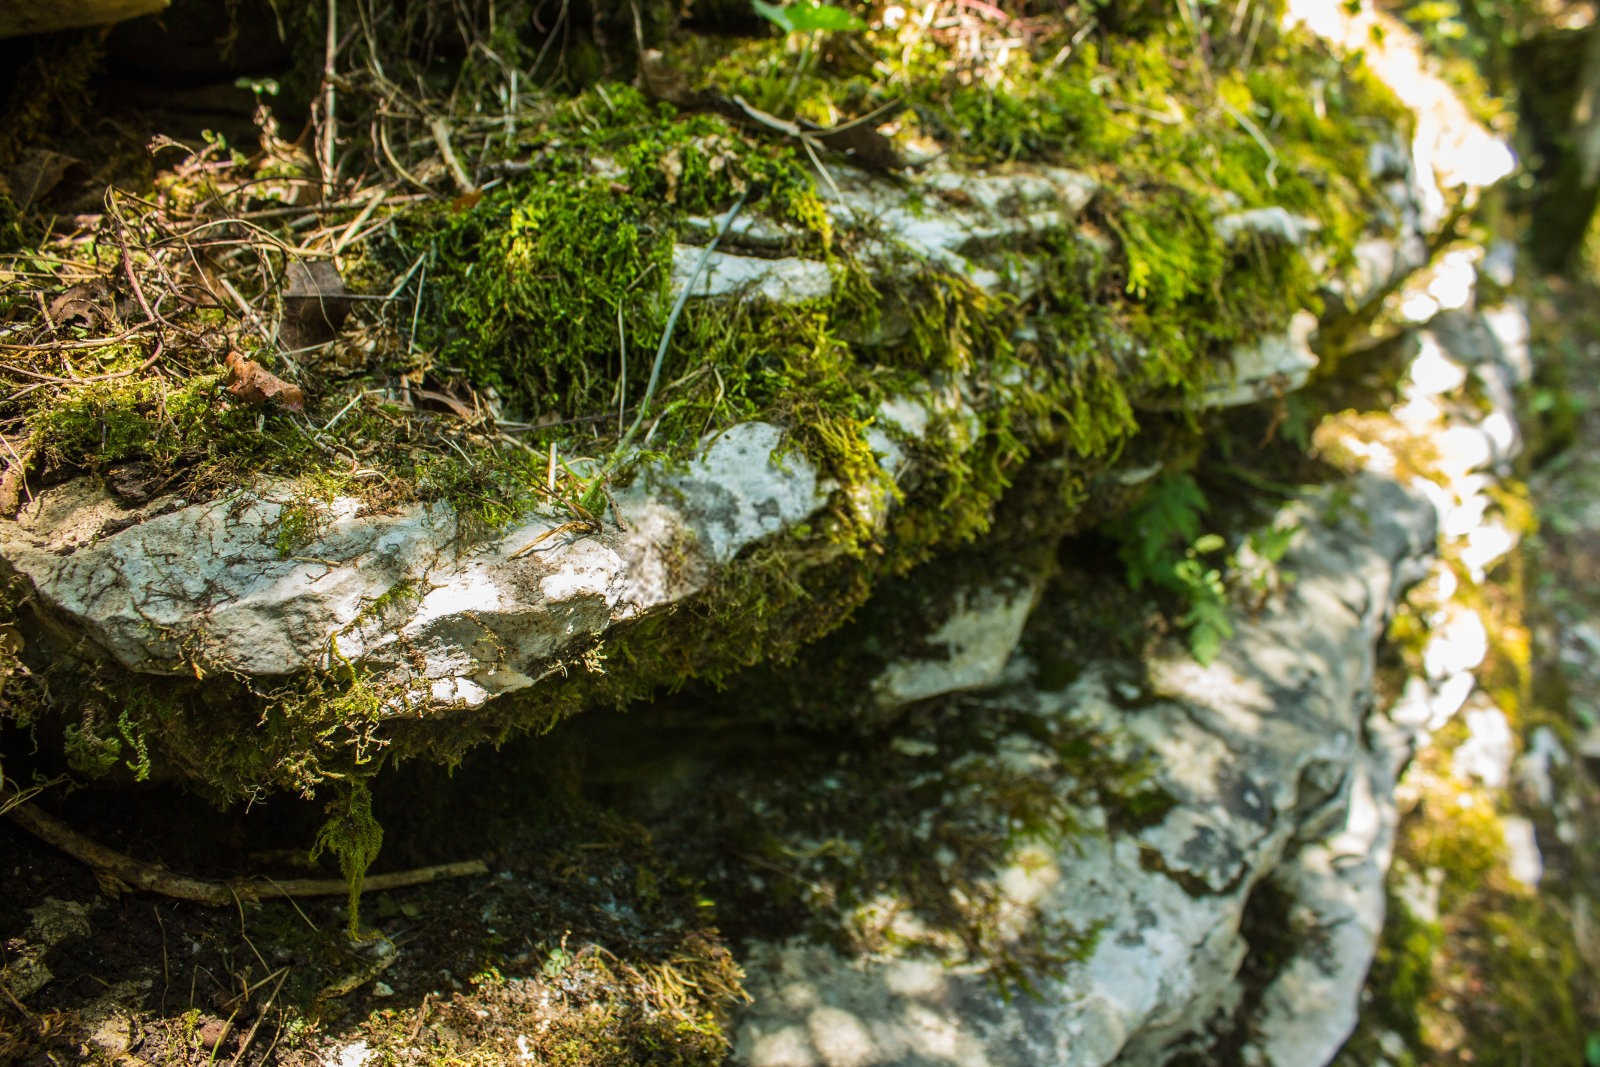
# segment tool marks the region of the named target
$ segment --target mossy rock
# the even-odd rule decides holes
[[[73,375],[93,380],[19,392],[4,411],[25,426],[29,503],[2,533],[27,632],[23,657],[55,710],[8,717],[70,735],[84,768],[186,778],[220,799],[369,775],[389,759],[457,760],[470,747],[690,682],[718,683],[753,663],[781,663],[846,621],[881,583],[944,554],[1010,539],[1033,553],[1132,501],[1122,465],[1181,462],[1203,430],[1207,390],[1232,378],[1232,356],[1313,309],[1383,202],[1366,169],[1368,148],[1401,120],[1359,65],[1295,34],[1266,34],[1249,67],[1200,71],[1177,23],[1139,40],[1102,30],[1054,65],[1040,46],[991,83],[949,84],[939,72],[949,47],[929,37],[908,50],[890,25],[798,55],[795,41],[674,34],[662,40],[666,72],[702,71],[680,92],[595,80],[576,93],[524,85],[515,122],[485,141],[465,195],[351,201],[327,209],[329,242],[345,233],[344,280],[359,300],[350,327],[321,349],[290,353],[276,343],[285,239],[263,240],[261,274],[229,284],[258,311],[160,305],[194,340],[162,348],[136,297],[177,266],[142,227],[195,223],[217,204],[274,214],[314,162],[264,122],[259,156],[208,145],[219,167],[162,178],[163,209],[115,198],[130,246],[100,245],[81,293],[40,253],[48,298],[74,313]],[[864,55],[892,64],[905,91],[878,133],[902,166],[821,144],[785,132],[784,122],[834,123],[895,100]],[[305,413],[240,400],[219,363],[230,348],[303,389]],[[1269,207],[1312,220],[1305,246],[1217,220]],[[6,321],[37,328],[37,280],[6,280],[0,291]],[[476,52],[459,61],[456,99],[472,98],[492,72]],[[705,252],[714,293],[673,310]],[[1318,113],[1298,90],[1311,76],[1337,105]],[[1272,115],[1266,148],[1234,114]],[[108,334],[94,306],[129,319],[128,338]],[[451,180],[436,156],[409,181]],[[353,87],[340,98],[348,116],[373,103]],[[714,289],[739,270],[750,287]]]

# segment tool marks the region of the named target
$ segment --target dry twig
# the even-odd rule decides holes
[[[226,907],[240,900],[258,901],[278,897],[343,896],[350,890],[344,879],[239,879],[223,882],[198,879],[173,873],[158,865],[140,861],[94,842],[31,804],[21,804],[5,813],[21,828],[94,869],[98,875],[130,888],[217,907]],[[379,891],[414,886],[449,879],[487,874],[489,869],[480,859],[369,876],[363,882],[363,891]]]

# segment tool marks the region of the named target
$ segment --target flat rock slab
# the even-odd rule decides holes
[[[287,486],[184,507],[172,501],[128,511],[86,479],[44,492],[13,522],[0,523],[0,550],[55,615],[82,629],[128,669],[151,673],[222,670],[265,677],[330,666],[335,654],[363,664],[382,682],[434,703],[468,708],[533,683],[526,670],[613,625],[693,595],[743,547],[795,524],[824,506],[828,490],[811,464],[797,454],[775,459],[782,433],[770,424],[748,423],[724,432],[685,470],[660,476],[616,496],[625,526],[596,535],[565,532],[559,518],[537,517],[488,544],[465,548],[449,509],[417,505],[389,514],[362,514],[355,499],[335,499],[321,512],[317,539],[286,557],[274,540],[291,497]]]

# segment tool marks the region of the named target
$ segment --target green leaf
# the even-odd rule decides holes
[[[1119,542],[1119,555],[1126,568],[1130,587],[1137,591],[1147,582],[1169,589],[1179,589],[1173,578],[1172,567],[1199,533],[1202,512],[1206,510],[1207,502],[1192,478],[1187,473],[1167,476],[1152,484],[1140,502],[1126,514],[1108,526],[1107,532]]]
[[[854,14],[842,8],[809,0],[798,0],[786,6],[780,6],[759,0],[751,0],[753,9],[786,33],[825,31],[860,31],[867,28],[866,22]]]
[[[1217,627],[1206,623],[1198,623],[1189,633],[1189,649],[1194,660],[1202,667],[1209,666],[1215,659],[1221,649],[1223,640],[1228,635]]]
[[[1281,561],[1301,528],[1299,522],[1287,525],[1265,528],[1249,534],[1249,543],[1253,550],[1267,562],[1275,564]]]

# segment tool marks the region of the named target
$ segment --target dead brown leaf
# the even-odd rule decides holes
[[[103,279],[94,279],[89,281],[75,284],[52,300],[48,310],[49,320],[58,328],[71,325],[81,325],[93,329],[112,320],[115,310],[111,291]]]
[[[429,389],[413,388],[410,393],[414,398],[432,403],[445,408],[462,420],[473,421],[478,417],[478,412],[456,397],[447,393]]]
[[[892,172],[905,168],[905,162],[889,138],[871,126],[864,124],[846,124],[834,129],[815,129],[810,131],[817,140],[830,149],[850,156],[867,168],[882,172]]]
[[[32,148],[23,151],[19,159],[5,169],[5,177],[18,208],[25,208],[44,197],[59,184],[69,170],[80,161],[74,157],[43,148]]]
[[[292,349],[323,343],[334,338],[353,309],[349,293],[335,264],[328,260],[296,261],[289,262],[286,271],[287,285],[282,295],[284,315],[282,327],[283,339]]]
[[[228,392],[248,405],[256,405],[271,402],[292,411],[302,411],[304,406],[304,393],[300,387],[284,381],[255,362],[234,351],[229,353],[226,362]]]

